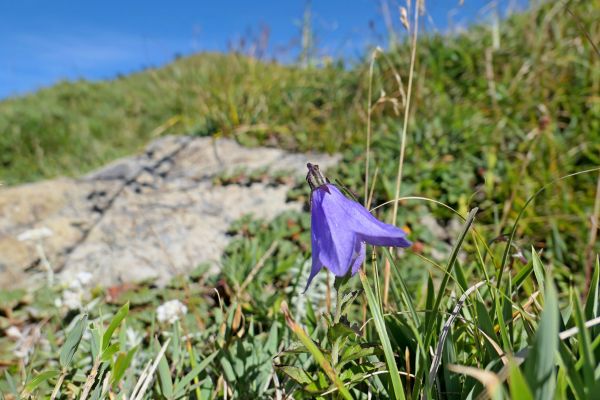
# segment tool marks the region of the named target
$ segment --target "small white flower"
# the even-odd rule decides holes
[[[86,286],[92,281],[93,277],[92,273],[86,271],[82,271],[78,273],[77,272],[76,279],[80,283],[82,287]]]
[[[15,326],[9,326],[11,327],[7,328],[5,332],[6,336],[14,340],[17,340],[21,338],[22,336],[22,334],[19,328]]]
[[[42,227],[40,228],[36,228],[25,231],[17,236],[17,240],[22,241],[35,241],[43,239],[49,237],[53,235],[53,231],[46,227]]]
[[[187,313],[187,307],[182,303],[178,300],[172,300],[166,302],[158,307],[156,311],[158,321],[162,323],[167,322],[171,324],[175,323],[179,318]]]
[[[77,273],[75,277],[71,280],[68,287],[74,290],[80,290],[86,287],[92,280],[93,276],[90,272],[84,271],[82,271]]]
[[[137,333],[133,328],[129,327],[127,327],[126,332],[126,340],[127,346],[128,348],[132,348],[138,345],[142,341],[143,337]]]
[[[79,291],[73,291],[67,290],[63,292],[62,304],[70,310],[74,310],[82,308],[82,293]]]

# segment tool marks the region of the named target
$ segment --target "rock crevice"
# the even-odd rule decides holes
[[[249,185],[218,185],[213,182],[215,177],[236,169],[265,171],[268,176],[284,170],[303,175],[307,160],[327,167],[337,162],[336,156],[294,154],[271,148],[244,148],[232,140],[178,136],[168,136],[152,142],[142,154],[118,160],[79,179],[60,179],[0,189],[0,287],[22,286],[34,279],[39,279],[40,248],[60,279],[69,280],[82,271],[93,273],[95,282],[106,285],[149,279],[165,284],[172,275],[186,272],[201,262],[211,262],[217,270],[220,256],[229,239],[226,233],[229,224],[243,215],[252,214],[259,218],[271,218],[286,210],[301,210],[302,204],[285,201],[291,183],[256,182]],[[18,240],[24,232],[43,228],[50,231],[51,235],[27,240]]]

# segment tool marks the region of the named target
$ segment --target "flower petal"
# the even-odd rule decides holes
[[[323,266],[322,266],[318,260],[315,264],[315,257],[313,254],[313,260],[310,274],[305,287],[304,292],[306,292],[311,283],[315,276],[319,273]]]
[[[347,198],[333,185],[327,185],[332,197],[343,214],[342,218],[346,219],[345,226],[356,234],[360,240],[372,245],[383,246],[408,247],[412,244],[406,238],[406,232],[400,228],[382,222],[378,220],[365,208],[360,204]],[[329,210],[324,211],[329,212]]]
[[[337,276],[344,276],[348,271],[354,258],[356,238],[356,234],[348,225],[348,221],[342,207],[338,202],[339,198],[326,190],[322,187],[314,190],[312,197],[311,222],[312,226],[313,251],[317,248],[319,253],[318,258],[322,264],[332,271]],[[329,185],[325,185],[330,189],[335,187]]]
[[[355,247],[356,257],[352,265],[351,273],[354,275],[357,273],[365,259],[366,255],[366,246],[365,242],[357,240]]]
[[[313,230],[312,228],[311,246],[312,244],[312,263],[311,270],[304,292],[307,290],[314,277],[319,273],[323,266],[319,258],[320,252],[318,242],[318,237],[316,234],[314,220],[312,223]]]

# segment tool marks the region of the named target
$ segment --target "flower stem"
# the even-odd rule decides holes
[[[334,286],[336,290],[336,302],[334,316],[334,324],[338,324],[340,322],[342,314],[342,308],[343,290],[346,278],[337,278],[336,276]],[[341,338],[336,338],[332,346],[331,358],[332,362],[332,366],[337,373],[336,366],[338,362],[340,343],[341,345]]]
[[[406,136],[410,111],[412,87],[416,54],[418,32],[419,10],[421,2],[417,0],[415,5],[412,43],[411,48],[411,57],[410,62],[406,104],[404,111],[403,126],[400,137],[400,152],[398,164],[398,169],[395,189],[394,204],[392,216],[392,225],[396,224],[400,192],[402,180],[406,141]],[[386,261],[384,271],[384,288],[383,301],[384,309],[387,307],[391,270],[389,261]]]
[[[61,387],[65,377],[66,377],[67,373],[67,371],[63,370],[63,371],[59,377],[55,386],[51,394],[51,395],[50,399],[53,400],[55,399],[59,392],[60,388]]]

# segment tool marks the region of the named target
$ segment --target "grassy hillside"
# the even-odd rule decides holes
[[[6,335],[0,341],[0,391],[11,396],[48,396],[55,387],[59,398],[77,398],[88,389],[90,398],[131,398],[146,374],[150,379],[138,398],[351,398],[422,398],[475,398],[479,393],[497,399],[589,398],[599,391],[600,331],[583,325],[600,322],[600,264],[586,280],[585,269],[599,249],[591,222],[600,211],[599,172],[579,173],[600,166],[600,55],[591,43],[600,43],[600,10],[594,1],[551,2],[502,22],[497,30],[480,25],[460,34],[419,38],[401,195],[420,197],[402,202],[397,221],[410,227],[413,248],[399,255],[379,248],[367,265],[365,278],[335,283],[322,272],[307,294],[302,294],[310,256],[310,214],[290,213],[270,223],[244,218],[229,229],[237,236],[223,256],[220,276],[208,275],[206,265],[160,289],[144,284],[86,291],[76,287],[49,287],[30,293],[23,291],[0,292],[0,327]],[[408,43],[391,52],[378,55],[373,76],[373,98],[369,99],[369,63],[349,67],[339,64],[309,69],[265,63],[235,55],[204,54],[178,60],[168,66],[109,81],[64,83],[25,97],[0,102],[0,180],[16,183],[64,174],[77,175],[110,159],[137,150],[153,136],[178,133],[232,137],[247,145],[265,144],[297,150],[342,151],[343,161],[326,175],[363,194],[368,103],[373,103],[371,174],[375,206],[393,199],[410,53]],[[186,305],[188,311],[173,323],[157,318],[157,306],[174,298]],[[386,262],[392,264],[391,302],[382,308],[382,269]],[[17,338],[12,326],[29,333],[44,327],[37,343]],[[447,237],[436,236],[424,218],[433,214]],[[66,310],[67,294],[83,299],[84,306]],[[376,212],[381,219],[390,219],[389,205]],[[155,359],[155,373],[142,372]],[[303,186],[294,193],[307,197],[308,189]]]
[[[62,174],[77,175],[116,157],[135,151],[154,136],[170,133],[234,136],[247,143],[273,142],[272,138],[278,138],[278,144],[291,148],[315,146],[333,151],[339,149],[338,121],[343,120],[357,90],[358,81],[356,72],[346,72],[339,66],[308,70],[264,63],[241,56],[214,54],[200,54],[178,60],[163,68],[152,69],[106,82],[65,82],[31,95],[0,103],[0,148],[2,168],[0,179],[13,183],[50,177]],[[359,126],[358,117],[343,123],[346,129]]]

